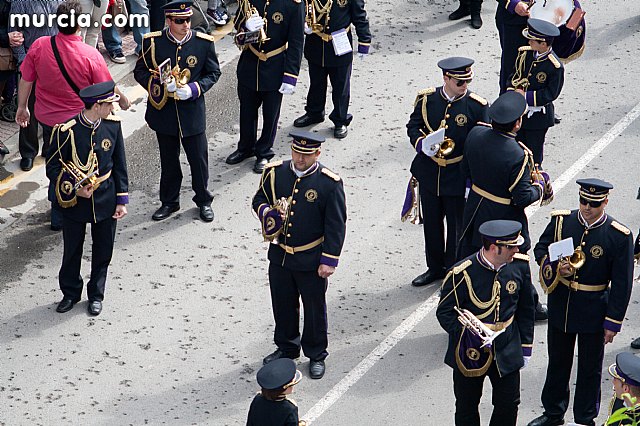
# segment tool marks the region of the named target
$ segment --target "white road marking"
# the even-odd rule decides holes
[[[436,292],[424,302],[387,337],[375,348],[353,369],[316,403],[302,418],[306,420],[308,425],[316,420],[336,402],[376,364],[381,358],[395,346],[437,306],[440,292]],[[556,180],[552,183],[556,194],[561,190],[588,164],[595,158],[611,143],[635,120],[640,116],[640,102],[619,121]],[[528,218],[538,212],[539,206],[533,206],[526,209]]]

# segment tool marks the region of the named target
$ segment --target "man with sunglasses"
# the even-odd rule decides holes
[[[422,205],[426,261],[429,270],[412,280],[412,286],[424,286],[444,277],[445,271],[451,267],[455,261],[456,244],[461,232],[465,198],[465,181],[460,170],[465,139],[470,130],[479,122],[488,122],[488,101],[467,89],[473,77],[472,65],[474,60],[462,57],[451,57],[438,62],[438,66],[442,71],[444,84],[437,88],[429,88],[419,91],[414,104],[414,110],[407,125],[407,132],[412,146],[417,152],[410,169],[413,176],[419,183],[420,201]],[[426,136],[440,129],[445,129],[445,136],[453,142],[453,150],[445,153],[440,152],[428,157],[423,151]],[[447,222],[446,237],[446,244],[444,223],[445,217]]]
[[[541,398],[544,408],[544,414],[530,422],[528,426],[549,426],[564,424],[564,415],[568,408],[570,391],[569,385],[576,341],[578,345],[578,363],[576,387],[573,406],[574,422],[584,425],[595,425],[594,420],[598,415],[602,366],[605,345],[612,342],[616,334],[620,331],[630,298],[633,279],[633,238],[629,229],[605,213],[609,192],[613,187],[610,183],[594,178],[577,180],[579,187],[579,210],[555,210],[551,215],[551,220],[534,249],[535,258],[540,266],[541,283],[548,296],[549,315],[548,336],[548,365],[546,379]],[[549,246],[553,243],[571,237],[575,248],[575,258],[549,261]],[[579,264],[575,259],[584,259]]]
[[[160,192],[161,207],[153,214],[152,219],[157,221],[165,219],[180,209],[180,192],[182,173],[179,157],[181,143],[191,168],[192,186],[195,193],[193,200],[199,209],[199,217],[206,222],[211,222],[215,216],[211,207],[213,196],[208,189],[208,145],[206,135],[206,115],[204,95],[217,81],[221,73],[212,36],[190,29],[193,1],[187,0],[170,2],[164,6],[167,27],[162,31],[151,32],[144,36],[142,50],[134,71],[135,80],[149,91],[148,103],[145,118],[150,128],[156,132],[159,148],[161,165]],[[167,61],[170,73],[158,67]]]

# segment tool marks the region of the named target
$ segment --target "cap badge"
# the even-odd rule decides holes
[[[186,4],[182,3],[180,6],[180,9],[184,10],[186,8]]]
[[[307,141],[305,140],[301,140],[297,143],[300,145],[304,145],[303,146],[307,144]]]
[[[595,187],[590,187],[589,190],[589,192],[594,193],[596,191]]]

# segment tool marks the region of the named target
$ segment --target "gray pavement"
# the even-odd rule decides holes
[[[0,199],[0,248],[0,425],[92,424],[242,425],[256,389],[255,374],[263,356],[271,351],[273,326],[267,277],[266,247],[249,204],[259,181],[248,161],[233,167],[223,163],[237,142],[238,106],[235,93],[237,53],[226,38],[217,44],[224,67],[222,78],[207,95],[211,179],[216,217],[212,225],[199,222],[191,197],[189,173],[185,163],[181,212],[165,222],[153,223],[149,217],[156,207],[159,165],[154,134],[143,124],[144,100],[123,115],[132,191],[128,217],[120,222],[103,313],[94,319],[86,314],[86,300],[66,315],[54,313],[60,295],[56,281],[62,252],[61,236],[48,230],[44,172],[39,167],[19,180]],[[496,98],[499,49],[493,18],[496,3],[484,2],[484,27],[476,32],[465,22],[448,22],[446,16],[456,5],[443,1],[382,0],[368,5],[374,38],[371,56],[354,62],[351,111],[355,117],[346,140],[333,140],[329,121],[312,128],[328,137],[320,160],[344,178],[349,212],[348,234],[340,266],[330,283],[328,294],[330,341],[327,375],[319,382],[307,378],[308,359],[298,361],[305,377],[294,392],[302,417],[315,405],[314,425],[454,424],[451,370],[442,363],[447,339],[429,308],[381,358],[369,354],[438,290],[434,287],[412,288],[409,281],[425,269],[421,227],[399,222],[400,210],[412,155],[404,129],[417,91],[442,81],[435,62],[452,54],[476,58],[473,90],[489,99]],[[624,0],[614,9],[604,2],[586,5],[588,24],[587,50],[582,58],[567,67],[565,87],[557,108],[564,121],[549,132],[544,164],[553,178],[562,175],[640,101],[635,83],[635,59],[640,52],[640,3]],[[636,195],[640,120],[635,120],[601,153],[578,172],[578,176],[604,176],[616,186],[608,211],[635,232],[640,224]],[[522,373],[522,398],[519,426],[540,414],[540,393],[546,369],[546,327],[537,324],[533,360]],[[295,95],[284,99],[275,158],[287,158],[286,132],[303,109],[308,82],[305,66]],[[575,208],[578,203],[573,180],[556,193],[553,204],[535,211],[530,219],[533,241],[542,232],[552,208]],[[638,295],[634,292],[622,332],[606,349],[605,366],[640,333]],[[362,360],[374,360],[358,381],[341,382]],[[480,407],[484,425],[492,410],[489,385]],[[612,385],[604,372],[602,421]],[[132,94],[139,91],[128,76],[119,82]],[[339,398],[330,406],[323,397],[339,389]],[[82,270],[88,275],[88,255]]]

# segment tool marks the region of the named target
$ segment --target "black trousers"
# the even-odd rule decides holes
[[[527,23],[521,25],[511,25],[505,24],[502,15],[510,12],[505,10],[501,10],[502,6],[498,6],[495,20],[498,31],[501,48],[501,62],[499,78],[500,94],[505,93],[509,84],[508,80],[515,70],[515,64],[519,47],[528,45],[528,40],[521,34]]]
[[[63,234],[64,248],[62,264],[59,273],[59,286],[65,298],[79,301],[82,295],[83,281],[80,271],[86,230],[86,222],[77,222],[64,216],[63,221]],[[117,220],[110,218],[96,223],[91,223],[92,248],[91,269],[90,279],[87,285],[87,294],[89,301],[103,301],[108,267],[112,257]]]
[[[543,159],[543,147],[545,140],[546,135],[548,128],[546,129],[521,129],[517,132],[516,139],[524,144],[532,151],[535,163],[541,166]]]
[[[238,150],[243,153],[253,153],[259,159],[263,158],[270,159],[275,155],[272,149],[276,134],[282,100],[282,94],[278,91],[257,91],[242,85],[238,84],[238,95],[240,103],[240,138],[238,146]],[[262,132],[259,139],[257,138],[258,118],[258,111],[262,105],[263,125]]]
[[[308,64],[309,68],[310,86],[307,98],[307,103],[305,109],[308,115],[315,117],[324,117],[324,113],[327,91],[327,78],[329,78],[332,88],[332,99],[334,108],[328,118],[337,126],[350,124],[352,117],[348,112],[350,97],[350,81],[352,66],[351,62],[347,65],[338,67],[325,67],[309,62]]]
[[[420,185],[420,194],[423,216],[423,227],[425,243],[426,262],[429,270],[448,269],[456,262],[456,245],[462,230],[464,206],[465,202],[464,197],[440,197],[421,189],[427,185]],[[446,235],[446,246],[444,223],[445,217],[447,222]]]
[[[570,393],[569,384],[573,362],[576,339],[578,343],[578,365],[576,387],[573,407],[574,421],[579,424],[592,425],[599,411],[601,392],[601,378],[604,350],[604,330],[594,333],[566,333],[555,327],[549,325],[547,334],[548,338],[548,365],[546,379],[541,398],[547,416],[553,418],[562,418],[568,409]]]
[[[161,164],[160,193],[160,199],[163,205],[175,205],[179,204],[180,189],[183,176],[180,163],[180,137],[157,133]],[[208,146],[205,132],[195,135],[182,138],[182,146],[185,152],[191,171],[192,185],[195,195],[192,199],[197,206],[210,205],[214,196],[207,190],[209,177],[208,162]]]
[[[494,409],[488,426],[516,426],[517,420],[518,406],[520,402],[520,374],[519,369],[500,378],[495,360],[483,376],[475,377],[466,377],[454,368],[453,373],[454,393],[456,400],[455,426],[481,426],[478,408],[482,394],[484,378],[488,376],[492,385],[492,404]]]
[[[39,152],[38,127],[39,123],[36,119],[34,114],[36,97],[36,85],[34,82],[28,101],[28,107],[31,114],[29,124],[25,127],[20,127],[19,132],[19,151],[22,158],[35,158]],[[46,139],[43,134],[43,140],[42,155],[45,156],[49,145],[49,139]]]
[[[274,341],[278,348],[285,352],[298,352],[302,346],[305,356],[313,360],[324,360],[328,355],[326,291],[329,280],[320,277],[316,271],[294,271],[270,262],[269,269],[269,277],[273,312],[275,321]],[[300,297],[302,301],[304,310],[304,326],[301,340],[299,329]]]

